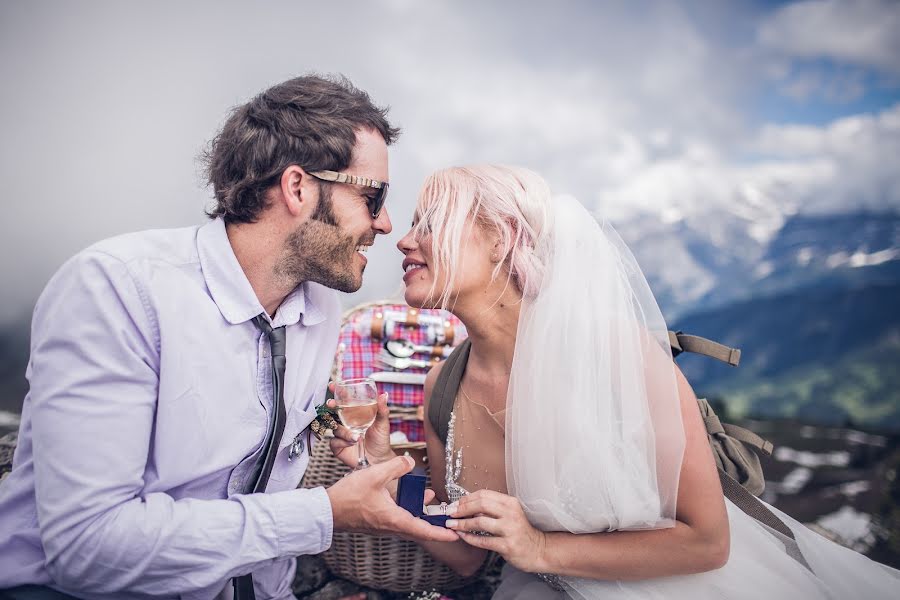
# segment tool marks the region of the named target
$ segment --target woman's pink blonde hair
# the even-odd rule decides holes
[[[430,244],[436,283],[446,273],[446,285],[438,297],[434,286],[430,296],[442,308],[449,309],[455,299],[450,297],[455,284],[461,246],[466,229],[473,223],[498,236],[500,257],[491,277],[496,280],[506,269],[509,280],[524,297],[532,297],[538,293],[546,261],[546,249],[551,247],[547,238],[552,200],[549,186],[539,175],[525,168],[499,165],[475,165],[464,167],[453,167],[437,171],[427,178],[419,195],[416,216],[415,234],[420,243]]]

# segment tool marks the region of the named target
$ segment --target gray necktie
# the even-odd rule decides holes
[[[285,327],[272,328],[265,316],[261,314],[254,318],[254,323],[268,338],[271,350],[273,370],[272,379],[274,391],[273,398],[274,417],[264,444],[264,455],[255,468],[248,493],[257,493],[264,492],[270,475],[279,444],[284,432],[286,417],[286,410],[283,397],[284,377],[286,366],[286,334]],[[255,600],[251,573],[234,578],[235,600]]]

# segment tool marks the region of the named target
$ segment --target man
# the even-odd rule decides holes
[[[361,253],[392,226],[384,205],[388,176],[387,147],[399,133],[364,93],[346,80],[306,76],[273,87],[235,110],[207,152],[208,173],[216,198],[212,221],[201,227],[130,234],[100,242],[70,259],[51,280],[35,307],[28,377],[29,383],[13,470],[0,486],[0,588],[8,598],[227,598],[247,584],[256,598],[289,598],[296,556],[327,550],[334,530],[395,532],[423,539],[455,541],[455,533],[427,525],[396,506],[384,486],[409,470],[413,462],[403,457],[350,475],[328,489],[295,490],[309,460],[309,425],[323,399],[339,329],[340,309],[336,291],[358,290],[367,258]]]

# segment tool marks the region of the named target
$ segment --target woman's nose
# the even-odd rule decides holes
[[[412,228],[397,242],[397,247],[401,253],[406,254],[411,251],[415,249],[416,246]]]

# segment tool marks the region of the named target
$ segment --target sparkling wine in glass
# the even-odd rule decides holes
[[[359,439],[357,443],[358,456],[357,469],[369,467],[365,452],[365,434],[367,430],[373,423],[377,414],[377,390],[375,382],[370,378],[356,378],[336,382],[334,391],[335,403],[340,421],[353,432],[359,435]]]

